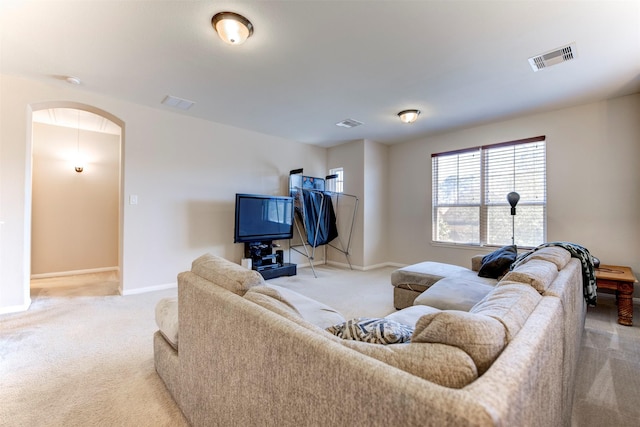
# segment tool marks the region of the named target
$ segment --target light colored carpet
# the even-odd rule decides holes
[[[154,370],[152,336],[155,330],[154,307],[160,298],[177,294],[175,289],[138,295],[116,296],[117,280],[113,276],[35,280],[32,289],[33,304],[27,312],[0,316],[0,426],[186,426],[186,422]],[[580,362],[572,426],[634,425],[640,418],[640,310],[634,305],[636,325],[630,328],[618,325],[613,297],[605,295],[597,307],[589,309]],[[378,317],[393,312],[392,291],[389,278],[393,268],[384,268],[362,273],[329,266],[317,266],[317,280],[308,268],[300,268],[297,276],[273,279],[268,282],[298,291],[334,307],[348,318],[362,316]]]
[[[175,290],[122,297],[113,295],[118,283],[108,278],[101,279],[92,275],[83,277],[89,282],[78,287],[77,283],[82,277],[69,278],[67,284],[60,278],[35,280],[32,289],[33,304],[27,312],[0,316],[0,426],[184,426],[186,422],[156,373],[153,364],[151,334],[155,331],[154,306],[161,297],[175,294]]]
[[[621,326],[617,322],[617,308],[614,295],[599,294],[597,307],[588,308],[578,370],[572,420],[572,426],[640,426],[640,304],[634,303],[634,326]]]

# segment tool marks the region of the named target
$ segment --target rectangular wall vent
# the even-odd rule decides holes
[[[575,42],[570,44],[548,52],[532,57],[528,59],[533,71],[538,71],[544,68],[564,62],[572,60],[577,57],[577,52]]]
[[[335,124],[338,126],[348,128],[352,128],[363,124],[363,123],[353,119],[346,119],[342,121]]]

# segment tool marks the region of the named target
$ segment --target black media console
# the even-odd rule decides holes
[[[273,245],[272,241],[262,241],[258,242],[245,242],[245,258],[251,259],[252,263],[252,269],[257,271],[262,275],[264,279],[269,279],[284,276],[292,276],[297,274],[296,264],[284,263],[284,251],[278,250],[273,254]]]

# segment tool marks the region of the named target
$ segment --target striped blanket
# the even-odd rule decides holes
[[[512,270],[524,261],[526,258],[537,250],[545,247],[558,246],[563,248],[570,252],[571,256],[579,259],[582,265],[583,285],[583,295],[588,305],[595,306],[597,302],[597,296],[596,292],[597,288],[595,275],[595,271],[592,257],[586,248],[578,244],[567,242],[548,242],[540,245],[532,250],[533,251],[526,252],[518,256],[515,262],[511,265],[510,269]]]

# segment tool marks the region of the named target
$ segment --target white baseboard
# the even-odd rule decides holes
[[[352,265],[353,270],[362,271],[368,271],[380,268],[387,267],[402,267],[406,265],[395,264],[397,263],[382,262],[384,263],[375,264],[371,265],[365,267],[361,266]],[[350,264],[346,263],[340,262],[329,260],[326,264],[348,269]]]
[[[27,311],[29,308],[31,303],[30,299],[28,302],[22,305],[9,306],[5,307],[0,307],[0,315]]]
[[[119,267],[115,266],[116,267],[107,267],[91,269],[75,270],[68,271],[47,273],[37,274],[33,274],[29,277],[32,279],[37,279],[59,277],[77,275],[96,273],[112,271],[119,271]]]
[[[141,288],[126,290],[121,290],[121,295],[125,296],[128,295],[133,295],[151,292],[169,289],[176,288],[178,283],[174,282],[175,283],[171,283]]]
[[[400,268],[408,266],[408,264],[404,264],[395,262],[387,262],[385,265],[385,266],[394,267]]]

